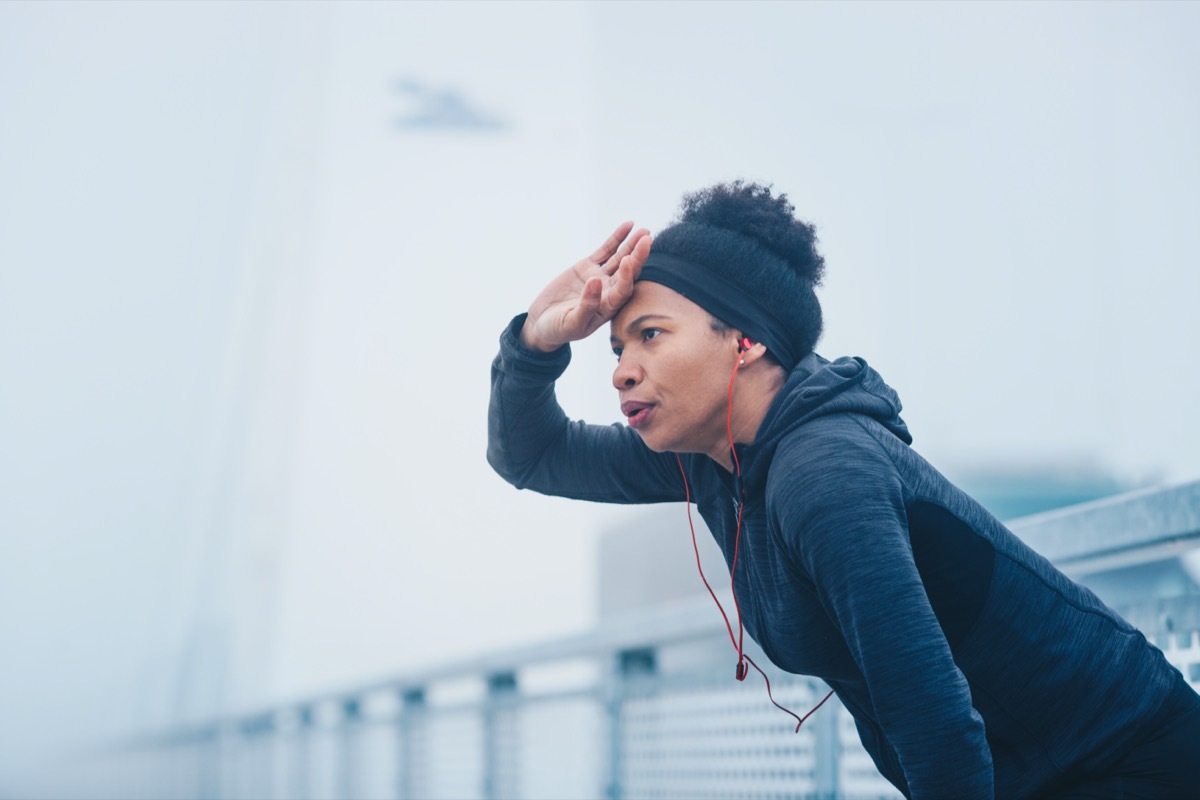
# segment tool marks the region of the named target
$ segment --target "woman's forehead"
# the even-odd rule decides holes
[[[660,315],[678,319],[687,318],[698,315],[704,317],[707,313],[702,308],[674,290],[652,281],[638,281],[635,285],[631,298],[612,320],[612,328],[615,333],[623,329],[632,321],[647,315]]]

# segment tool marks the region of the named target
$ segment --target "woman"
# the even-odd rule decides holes
[[[693,501],[726,554],[738,607],[737,676],[744,677],[748,661],[739,645],[741,623],[779,668],[825,680],[854,717],[862,740],[882,774],[910,798],[1194,797],[1200,788],[1200,698],[1140,633],[1030,549],[914,452],[895,392],[861,359],[824,360],[813,351],[823,324],[814,290],[824,269],[812,226],[796,219],[787,198],[758,185],[735,182],[686,196],[679,219],[654,239],[626,223],[596,252],[555,279],[504,332],[492,372],[488,459],[514,486],[567,497],[621,503]],[[570,361],[569,342],[587,337],[607,322],[618,363],[612,379],[629,426],[594,426],[568,421],[554,398],[554,382]]]

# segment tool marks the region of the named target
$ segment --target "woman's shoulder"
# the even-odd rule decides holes
[[[787,479],[789,475],[809,473],[819,475],[857,470],[869,466],[885,466],[894,468],[892,456],[887,445],[888,439],[894,439],[897,446],[908,447],[880,424],[866,415],[841,413],[827,415],[810,420],[789,432],[780,439],[772,458],[769,480]]]
[[[841,417],[817,420],[792,433],[781,444],[769,471],[764,508],[777,543],[811,576],[834,564],[840,570],[852,563],[857,564],[864,553],[903,552],[907,540],[905,508],[909,495],[903,476],[882,443],[869,429],[869,424]]]
[[[903,503],[904,487],[900,472],[884,441],[890,433],[869,418],[845,414],[838,414],[813,420],[788,433],[780,442],[774,454],[767,477],[766,503],[773,515],[793,516],[833,511],[841,513],[850,508],[864,508],[881,502],[890,508]]]

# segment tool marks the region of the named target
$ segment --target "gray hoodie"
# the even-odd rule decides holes
[[[752,445],[737,445],[741,480],[703,454],[681,455],[696,506],[732,563],[738,498],[744,499],[744,519],[734,586],[747,630],[779,669],[824,679],[854,717],[862,742],[882,774],[910,798],[1022,798],[1045,791],[1067,775],[1092,772],[1130,748],[1173,707],[1166,699],[1184,685],[1181,676],[1144,637],[1087,590],[1069,580],[914,452],[896,393],[861,359],[825,360],[814,354],[799,363],[770,407]],[[518,340],[523,314],[505,330],[492,372],[488,459],[497,472],[516,487],[587,500],[626,503],[684,501],[684,487],[674,454],[652,452],[627,425],[597,426],[568,420],[554,398],[553,383],[570,361],[569,347],[547,354],[526,350]]]

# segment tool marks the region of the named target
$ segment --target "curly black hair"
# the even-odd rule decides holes
[[[654,250],[704,264],[740,284],[788,327],[793,346],[801,357],[813,351],[823,329],[821,309],[814,290],[823,278],[825,263],[817,248],[816,227],[796,218],[794,207],[785,194],[772,195],[772,186],[738,180],[709,187],[684,195],[678,218],[655,237]],[[718,320],[719,325],[728,329],[728,323]]]

